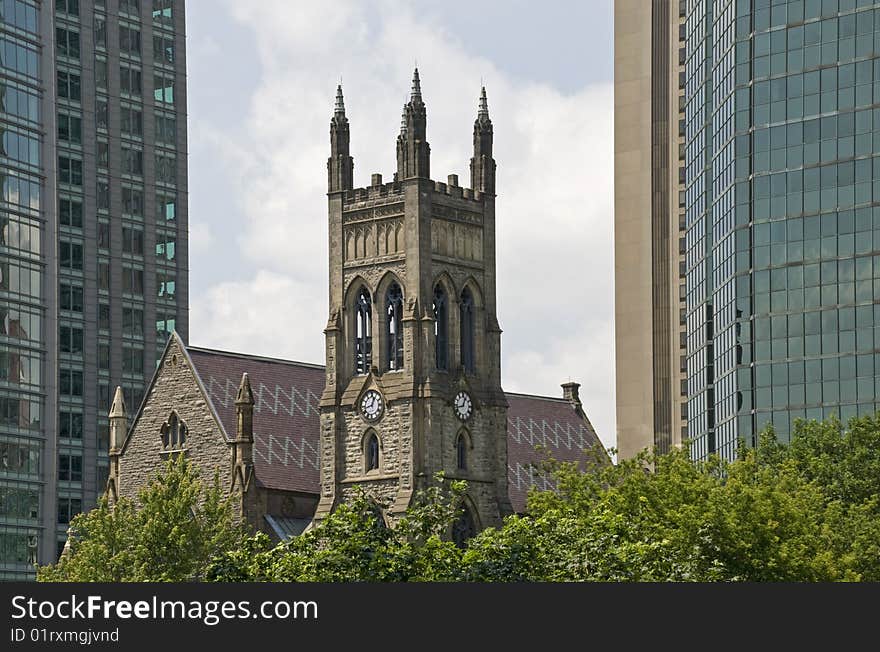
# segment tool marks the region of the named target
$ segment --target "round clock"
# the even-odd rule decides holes
[[[468,393],[464,391],[460,391],[455,397],[454,402],[455,415],[462,421],[465,421],[470,418],[473,410],[473,405],[472,400]]]
[[[371,389],[364,393],[361,399],[360,406],[360,410],[363,417],[370,421],[376,421],[382,416],[384,407],[382,397],[378,391]]]

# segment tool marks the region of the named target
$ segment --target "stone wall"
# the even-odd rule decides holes
[[[169,453],[162,450],[161,428],[174,410],[187,428],[186,441],[183,450],[188,459],[196,464],[203,482],[212,483],[215,469],[219,471],[221,487],[231,487],[232,475],[232,449],[215,419],[205,397],[200,390],[196,375],[178,341],[172,338],[155,380],[147,395],[141,414],[129,435],[120,458],[118,487],[119,495],[135,499],[140,488],[146,485],[168,459]],[[236,510],[241,513],[240,500]]]

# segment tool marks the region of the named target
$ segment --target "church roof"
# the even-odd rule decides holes
[[[325,383],[324,366],[189,346],[187,350],[217,414],[227,433],[233,436],[236,428],[235,401],[243,372],[248,373],[254,398],[254,466],[258,482],[266,488],[317,494],[319,490],[319,400]],[[515,512],[523,512],[528,488],[534,483],[546,489],[546,481],[540,477],[535,466],[549,455],[560,461],[581,461],[586,459],[585,449],[603,448],[591,424],[567,399],[507,393],[508,403],[508,471],[509,495]]]

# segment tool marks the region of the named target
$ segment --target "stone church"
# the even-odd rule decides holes
[[[501,384],[501,330],[496,315],[495,164],[492,153],[493,128],[483,87],[474,128],[469,187],[462,187],[454,174],[445,183],[430,180],[430,147],[426,138],[426,110],[416,69],[397,140],[397,170],[390,183],[374,173],[369,187],[354,188],[349,125],[340,86],[330,127],[330,157],[328,161],[329,316],[325,330],[326,366],[321,366],[188,346],[173,334],[136,414],[128,414],[119,389],[111,410],[110,473],[107,488],[110,497],[134,496],[168,455],[185,454],[209,477],[218,469],[243,520],[281,540],[326,517],[359,486],[367,490],[389,524],[399,517],[439,471],[468,481],[465,509],[452,535],[464,538],[485,527],[498,525],[505,515],[524,509],[527,488],[543,481],[534,468],[547,454],[561,460],[608,459],[580,402],[577,383],[565,383],[561,398],[504,393]]]

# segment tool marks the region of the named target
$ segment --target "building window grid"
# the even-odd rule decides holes
[[[820,287],[814,286],[815,290],[807,291],[801,288],[795,288],[794,299],[801,295],[800,303],[796,300],[793,306],[791,302],[792,294],[791,287],[787,290],[774,288],[768,292],[769,301],[759,297],[756,309],[777,312],[781,309],[789,315],[797,315],[802,303],[811,303],[813,307],[823,305],[823,301],[827,302],[848,301],[857,290],[853,290],[852,283],[861,284],[861,294],[856,296],[856,308],[858,309],[860,301],[868,301],[874,284],[866,278],[868,269],[872,266],[863,263],[855,263],[861,271],[861,279],[854,280],[848,279],[841,283],[836,283],[842,287],[824,288],[820,291]],[[800,267],[799,263],[785,260],[785,251],[793,252],[793,258],[796,262],[801,250],[808,249],[808,255],[815,258],[820,262],[831,256],[840,257],[851,256],[861,242],[862,249],[857,253],[865,254],[871,249],[871,244],[865,244],[866,238],[854,237],[852,232],[842,232],[838,234],[833,232],[828,235],[816,236],[817,244],[811,244],[807,247],[786,241],[769,245],[758,245],[765,248],[757,251],[758,261],[765,260],[777,261],[782,253],[783,268]],[[702,267],[701,260],[694,255],[701,240],[692,236],[694,232],[689,229],[686,239],[686,262],[688,278],[687,287],[688,294],[687,298],[689,310],[695,308],[699,301],[698,297],[705,294],[700,289],[704,284],[699,281],[695,282],[693,271]],[[871,145],[866,145],[866,141],[871,141],[866,119],[867,111],[860,116],[859,139],[852,135],[845,135],[840,138],[832,138],[828,144],[837,144],[838,151],[833,153],[828,146],[824,148],[829,151],[824,160],[830,159],[839,165],[841,157],[841,147],[848,152],[852,141],[859,141],[862,150],[850,155],[857,161],[860,155],[864,158],[871,150]],[[857,112],[861,102],[868,103],[867,66],[862,62],[862,72],[855,71],[855,76],[861,78],[865,90],[852,92],[846,90],[848,86],[837,88],[833,85],[829,86],[836,91],[833,103],[830,93],[825,96],[826,106],[838,111],[841,111],[840,102],[841,96],[847,104],[853,96]],[[744,354],[747,363],[749,356],[750,343],[736,344],[735,331],[729,328],[719,332],[718,338],[725,348],[718,356],[719,364],[728,364],[732,360],[742,360]],[[744,312],[748,313],[750,306],[741,304],[741,298],[736,305],[736,313],[730,296],[734,294],[734,283],[729,282],[713,295],[716,301],[720,301],[718,308],[719,318],[730,322],[733,316]],[[739,253],[739,244],[735,250],[735,264],[733,260],[724,264],[724,269],[713,270],[716,283],[721,279],[731,276],[731,271],[741,276],[744,269],[746,273],[753,262],[749,257],[744,259]],[[689,226],[693,224],[696,214],[693,210],[699,208],[699,199],[702,195],[701,184],[691,183],[685,193],[686,199],[686,205],[689,213],[687,222]],[[791,206],[785,207],[784,203],[774,200],[778,208],[783,207],[781,211],[774,209],[771,215],[764,206],[769,206],[769,202],[761,197],[754,200],[758,203],[754,218],[757,222],[764,221],[781,212],[791,213]],[[841,199],[842,194],[846,202],[850,196],[837,190],[833,183],[840,182],[840,175],[835,169],[835,177],[828,177],[835,180],[825,194],[825,213],[828,207],[839,208]],[[851,330],[845,331],[841,330],[834,339],[830,337],[813,345],[820,347],[824,345],[830,348],[842,346],[838,340],[845,342],[845,346],[851,346],[854,339],[858,345],[859,338],[854,337]],[[871,201],[871,196],[868,192],[867,181],[869,177],[869,168],[862,163],[860,199],[857,199],[853,205],[857,209],[862,203]],[[791,151],[783,150],[786,155],[784,159],[780,154],[775,154],[772,160],[778,162],[769,170],[782,169],[790,171],[792,167],[789,161],[791,156],[798,157],[798,150]],[[688,179],[694,179],[694,173],[700,169],[695,161],[697,149],[691,142],[686,148],[688,163]],[[736,225],[748,224],[751,217],[749,207],[738,199],[736,206]],[[700,24],[695,18],[705,18],[697,15],[703,7],[691,7],[687,30],[689,38],[699,31],[694,26]],[[757,351],[760,355],[775,355],[775,351],[778,347],[776,342],[784,342],[785,338],[774,338],[767,345],[759,344]],[[777,410],[764,410],[761,414],[778,418],[787,424],[790,420],[788,412]],[[731,373],[722,377],[719,373],[718,384],[724,391],[730,391],[730,383],[734,382]],[[729,183],[730,172],[726,172],[728,178],[716,179],[713,184],[715,192]],[[759,419],[737,418],[741,424],[747,425],[751,430],[756,425],[760,427]],[[689,74],[688,97],[693,100],[691,92],[698,83],[699,78]],[[690,73],[693,67],[702,63],[701,57],[692,56],[687,59]],[[791,204],[791,199],[798,197],[799,187],[789,188],[787,203]],[[741,170],[745,171],[747,176],[750,171],[748,166],[739,165],[737,160],[736,178],[742,178]],[[818,416],[827,411],[827,407],[807,410],[807,415]],[[861,26],[856,30],[864,36],[868,33],[868,21],[862,19]],[[864,327],[862,331],[861,342],[867,344],[868,340],[868,333],[872,332],[872,327]],[[689,137],[697,136],[701,131],[694,129],[689,120],[686,130]],[[721,214],[729,221],[730,215],[721,211],[717,211],[713,205],[713,219],[720,219]],[[797,96],[799,80],[792,88],[785,89],[785,94]],[[697,340],[689,335],[688,340],[688,352],[694,351]],[[844,59],[843,50],[836,48],[841,44],[835,43],[834,57]],[[801,116],[796,113],[786,117],[787,124],[791,124],[794,118],[795,123]],[[719,451],[732,451],[731,445],[719,442]],[[870,405],[866,402],[859,404],[858,410],[869,411]],[[729,251],[732,241],[729,239],[722,244],[723,251]],[[687,102],[689,112],[693,106],[692,116],[696,111],[697,103]],[[696,326],[689,314],[687,320],[689,330]],[[862,384],[863,392],[867,392],[867,385],[871,384],[867,377]],[[722,400],[722,404],[729,407],[732,403],[729,397]],[[712,140],[717,148],[723,139],[717,137]],[[775,37],[777,45],[772,47],[778,49],[782,42],[779,37]],[[848,70],[844,70],[847,76],[845,84],[849,85],[850,74]],[[759,173],[762,160],[767,157],[758,156]],[[852,395],[852,382],[845,389]],[[739,346],[734,357],[731,346]],[[737,85],[740,81],[740,69],[737,69]],[[853,176],[844,168],[847,180]],[[748,121],[748,113],[739,112]],[[829,389],[833,392],[838,389],[832,384]],[[868,38],[863,38],[863,44],[867,47]],[[719,433],[723,434],[723,427],[719,423]],[[835,81],[827,74],[830,85]],[[759,123],[764,114],[762,113],[755,122]],[[847,105],[842,108],[849,111],[852,107]],[[725,79],[725,89],[729,87],[729,82]],[[737,153],[738,158],[741,149],[738,144]],[[791,344],[786,351],[791,355]],[[703,441],[705,438],[695,438],[695,441]],[[823,151],[817,147],[820,157]],[[796,111],[798,107],[798,102],[794,102]],[[741,292],[737,291],[736,296],[741,297]],[[749,151],[744,151],[745,156],[749,155]],[[765,249],[769,255],[761,253]],[[794,339],[796,345],[798,339],[797,335]],[[787,214],[786,221],[792,217]],[[842,47],[847,48],[847,44],[843,43]],[[693,49],[689,47],[689,52],[693,53]],[[744,337],[748,341],[748,332]],[[743,32],[738,27],[738,34]],[[741,123],[737,122],[738,131]],[[860,402],[862,395],[857,395]],[[779,348],[780,353],[786,350]],[[764,263],[763,267],[767,267],[768,263]],[[821,204],[818,210],[823,210]],[[863,309],[871,306],[864,305]],[[818,336],[811,337],[818,340]],[[775,267],[770,265],[770,270]],[[787,96],[787,100],[793,99]],[[875,188],[871,188],[872,194]],[[741,60],[736,63],[741,64]],[[746,246],[751,246],[748,242]],[[689,357],[689,367],[691,362]]]

